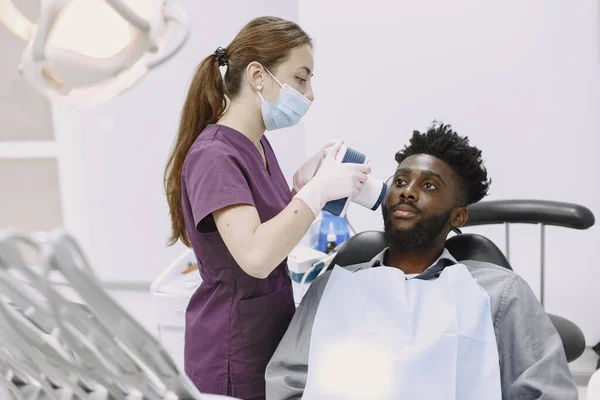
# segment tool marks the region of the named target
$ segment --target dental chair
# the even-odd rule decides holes
[[[469,217],[465,226],[471,226],[495,224],[506,224],[506,254],[501,251],[492,241],[478,234],[463,234],[457,229],[457,235],[446,240],[446,248],[458,261],[471,260],[492,263],[512,270],[509,260],[509,223],[537,224],[541,226],[541,290],[540,301],[544,306],[544,227],[550,225],[582,230],[587,229],[595,224],[594,214],[588,209],[580,205],[568,203],[532,200],[500,200],[476,203],[468,207]],[[343,244],[329,265],[328,270],[338,265],[343,267],[369,261],[388,246],[382,231],[365,231],[354,236]],[[552,322],[560,335],[568,362],[572,362],[581,356],[586,346],[585,338],[580,328],[569,320],[556,315],[548,314]]]

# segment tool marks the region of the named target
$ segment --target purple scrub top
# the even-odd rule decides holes
[[[260,153],[253,143],[241,133],[226,126],[211,124],[204,129],[189,151],[182,171],[182,193],[185,225],[197,259],[202,282],[190,301],[186,314],[185,348],[184,353],[185,371],[201,392],[229,395],[239,398],[262,397],[265,392],[265,368],[288,326],[295,311],[295,305],[286,259],[265,279],[257,279],[244,272],[229,252],[214,224],[212,212],[231,205],[248,204],[256,208],[262,222],[266,222],[281,212],[292,201],[292,195],[269,142],[264,135],[261,140],[268,166],[266,170]]]

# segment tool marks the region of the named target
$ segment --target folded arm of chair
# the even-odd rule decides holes
[[[466,226],[512,223],[519,223],[552,225],[575,229],[585,230],[594,225],[595,221],[594,214],[587,208],[581,205],[572,203],[537,200],[497,200],[495,201],[485,201],[474,204],[468,207],[469,213],[469,217]]]

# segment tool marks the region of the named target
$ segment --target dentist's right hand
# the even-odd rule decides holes
[[[354,197],[358,195],[363,185],[366,181],[371,169],[368,165],[351,163],[341,163],[337,161],[339,151],[344,142],[340,141],[327,150],[327,154],[316,174],[294,197],[304,202],[312,211],[316,217],[327,202],[341,198]]]

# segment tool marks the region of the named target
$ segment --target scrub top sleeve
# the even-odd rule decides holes
[[[256,206],[244,171],[235,153],[224,146],[216,145],[194,149],[188,154],[182,174],[187,188],[187,194],[191,207],[196,228],[202,220],[213,212],[228,206],[239,204],[246,204]]]

